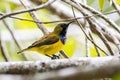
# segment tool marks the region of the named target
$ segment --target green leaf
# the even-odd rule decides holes
[[[99,0],[99,7],[101,11],[103,10],[104,6],[105,0]]]
[[[120,6],[120,0],[116,0],[116,1]]]

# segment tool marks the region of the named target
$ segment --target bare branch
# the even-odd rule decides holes
[[[96,14],[89,16],[85,16],[81,17],[71,18],[69,15],[68,19],[57,20],[53,21],[46,21],[44,22],[36,21],[24,18],[17,17],[13,16],[9,16],[9,18],[11,18],[19,20],[33,22],[43,24],[55,23],[62,22],[73,21],[71,20],[81,19],[89,17],[94,17],[99,15],[101,14]],[[107,12],[109,13],[104,13],[104,15],[111,14],[118,12],[118,10],[114,10],[116,11]],[[0,12],[0,15],[6,15],[4,13]],[[63,15],[65,15],[64,13]]]
[[[100,57],[101,55],[96,45],[94,45],[96,51],[98,55],[96,55]],[[95,43],[94,39],[90,31],[88,32],[90,37],[93,41]]]
[[[3,22],[6,28],[7,28],[11,35],[19,50],[23,49],[22,48],[20,44],[17,40],[12,29],[11,29],[5,20],[3,20]],[[27,60],[28,60],[25,54],[22,54],[26,61]]]
[[[113,26],[113,28],[120,33],[119,30],[120,32],[120,29],[115,22],[114,22],[106,16],[103,14],[97,11],[91,7],[88,6],[81,3],[79,3],[82,7],[88,10],[94,14],[100,14],[98,16],[105,20],[106,22]],[[118,45],[119,43],[119,41],[116,37],[115,38],[111,32],[110,35],[107,36],[106,35],[104,36],[108,38],[108,36],[110,37],[117,47],[119,51],[120,50],[120,46]],[[99,25],[104,26],[103,24],[99,24]],[[109,33],[109,31],[106,31],[106,33]],[[113,0],[114,4],[116,2]],[[118,10],[117,8],[118,12],[120,11]]]
[[[115,0],[112,0],[112,4],[115,9],[119,11],[117,12],[120,16],[120,8],[118,4],[117,4]]]
[[[92,41],[95,43],[93,44],[97,52],[99,57],[100,56],[100,54],[97,48],[96,48],[97,46],[95,45],[96,44],[90,32],[89,31],[88,29],[86,33],[85,30],[83,30],[83,28],[82,28],[81,24],[79,22],[77,19],[76,20],[79,26],[79,25],[84,34],[86,34],[86,36],[87,36],[88,33]],[[87,37],[86,37],[86,56],[89,57],[88,54],[90,52],[88,51],[88,41],[87,41]],[[75,11],[74,11],[74,8],[72,7],[73,14],[76,19]],[[84,26],[85,26],[85,25]],[[85,27],[86,28],[86,27]]]
[[[106,16],[101,13],[98,11],[97,11],[93,8],[89,6],[85,5],[81,3],[79,3],[82,7],[88,10],[94,14],[100,14],[98,16],[105,20],[107,22],[115,29],[120,33],[120,29],[119,26],[117,26],[115,22],[114,22]]]
[[[110,51],[111,55],[113,55],[113,51],[112,51],[111,47],[108,41],[109,40],[109,38],[111,38],[114,41],[115,40],[116,41],[115,44],[117,47],[118,45],[116,45],[116,43],[119,44],[119,40],[117,40],[117,39],[115,40],[115,37],[112,35],[112,33],[111,33],[106,28],[105,26],[103,26],[103,24],[97,21],[94,18],[91,17],[91,18],[87,18],[88,21],[90,23],[90,25],[92,25],[91,27],[91,30],[100,36],[98,35],[102,40],[105,40],[103,41],[108,49]],[[72,5],[74,7],[81,12],[84,16],[90,16],[89,14],[84,11],[84,9],[82,9],[82,7],[77,3],[73,1],[73,2],[71,2],[67,0],[64,0],[64,2],[68,3],[68,4]],[[108,39],[106,39],[107,37],[106,37],[106,34],[107,34],[107,36],[109,36],[109,38]],[[78,4],[79,6],[77,6]],[[95,25],[93,26],[93,25]],[[107,32],[105,33],[105,32]],[[75,4],[74,4],[75,3]],[[77,4],[77,5],[76,4]],[[102,24],[102,25],[101,24]],[[105,27],[105,28],[104,27]],[[104,31],[103,31],[104,30]],[[110,37],[111,36],[111,37]],[[113,36],[113,37],[112,36]]]
[[[32,8],[25,10],[27,9],[23,10],[17,11],[9,13],[7,13],[0,17],[0,21],[1,20],[7,17],[18,14],[29,12],[38,10],[44,8],[48,6],[57,0],[50,0],[46,2],[46,3],[36,7]]]
[[[89,15],[85,12],[82,11],[85,11],[81,8],[79,7],[81,6],[77,6],[77,4],[72,3],[66,0],[64,2],[68,3],[69,4],[79,10],[84,16],[88,16]],[[107,56],[106,52],[96,45],[87,35],[82,27],[82,25],[78,22],[79,25],[87,38],[95,45],[104,52],[105,52],[105,53]],[[95,25],[91,27],[93,28],[97,31],[98,31],[100,35],[103,35],[99,32],[99,29],[96,29],[99,27]],[[93,24],[91,25],[95,24],[88,18],[87,17],[87,21],[88,19],[91,24],[89,25]],[[111,52],[113,53],[109,47],[107,48],[110,49]],[[106,45],[108,45],[107,43]],[[102,37],[103,37],[104,36],[102,36]],[[106,40],[106,39],[105,38],[105,40]]]
[[[26,9],[30,9],[32,7],[30,3],[26,0],[19,0]],[[36,23],[36,24],[41,31],[45,34],[48,34],[49,33],[45,27],[44,28],[43,24]],[[34,21],[37,21],[41,22],[38,17],[35,11],[30,11],[32,12],[29,12]]]
[[[54,78],[70,78],[72,74],[72,77],[78,77],[83,80],[87,79],[100,78],[110,78],[118,72],[120,71],[120,56],[111,56],[109,57],[105,57],[89,58],[72,59],[50,60],[46,61],[45,60],[41,61],[35,61],[19,62],[8,62],[10,63],[2,62],[0,64],[0,73],[15,73],[13,74],[20,73],[18,74],[23,73],[27,73],[42,72],[40,75],[44,74],[43,72],[48,72],[47,73],[50,75],[44,77],[45,79],[48,78],[52,77],[52,79],[50,80],[54,80]],[[50,73],[54,73],[54,77],[53,74]],[[63,74],[64,72],[64,76]],[[54,72],[51,72],[52,71]]]
[[[2,44],[2,40],[1,36],[2,36],[0,31],[0,49],[3,56],[6,62],[10,61],[10,59],[3,45]]]

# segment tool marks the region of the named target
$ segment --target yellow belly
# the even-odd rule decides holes
[[[55,43],[50,45],[46,45],[38,47],[35,47],[28,50],[33,51],[35,51],[42,54],[52,55],[60,51],[63,47],[64,46],[62,42],[61,41],[60,39],[59,41]]]

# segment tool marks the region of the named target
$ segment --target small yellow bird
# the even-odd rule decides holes
[[[63,23],[59,24],[55,27],[54,31],[46,35],[45,35],[39,39],[39,40],[35,42],[30,46],[29,47],[18,52],[19,53],[21,53],[25,51],[34,51],[45,55],[51,57],[51,59],[55,59],[57,57],[58,59],[58,56],[54,54],[60,51],[62,48],[63,50],[64,45],[66,41],[66,34],[69,24],[70,24],[74,21],[72,21],[68,23]]]

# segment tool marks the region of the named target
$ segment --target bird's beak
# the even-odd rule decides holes
[[[74,20],[70,22],[67,24],[68,25],[74,22]]]

